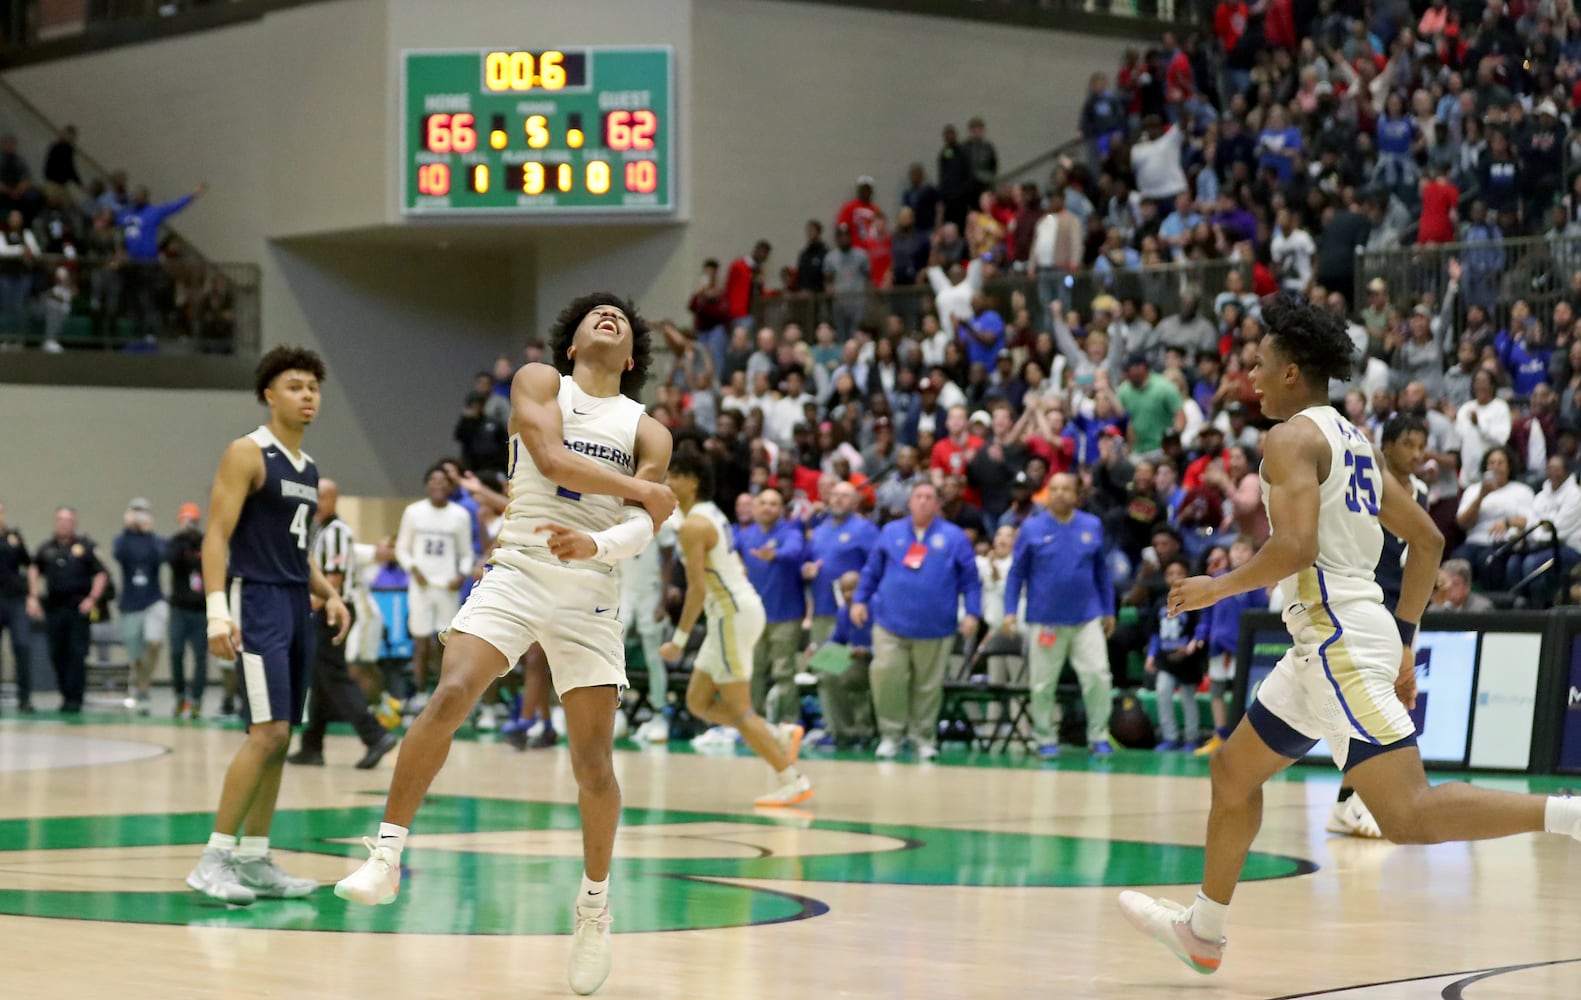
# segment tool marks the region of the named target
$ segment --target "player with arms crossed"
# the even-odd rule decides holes
[[[268,841],[293,725],[300,725],[313,661],[314,624],[310,598],[321,599],[336,642],[342,641],[352,620],[338,593],[309,558],[309,534],[317,510],[319,477],[314,461],[301,449],[302,439],[319,406],[324,367],[316,352],[283,345],[268,352],[258,364],[255,383],[256,397],[270,408],[269,422],[229,445],[219,464],[211,492],[210,518],[202,546],[202,571],[206,592],[209,650],[217,658],[237,661],[247,736],[227,771],[212,833],[202,858],[186,880],[190,888],[228,903],[248,905],[260,897],[299,898],[318,889],[316,880],[290,877],[268,855]]]
[[[1384,473],[1367,437],[1329,405],[1328,381],[1348,376],[1353,349],[1342,318],[1294,299],[1269,297],[1261,310],[1267,330],[1249,377],[1267,416],[1280,422],[1267,436],[1260,476],[1273,535],[1245,565],[1219,577],[1193,577],[1175,585],[1166,599],[1172,615],[1204,608],[1227,596],[1280,583],[1293,646],[1261,686],[1241,723],[1211,759],[1212,796],[1203,884],[1192,907],[1127,890],[1118,899],[1127,919],[1201,974],[1212,973],[1222,964],[1226,912],[1262,818],[1262,786],[1324,739],[1356,792],[1369,804],[1384,837],[1402,845],[1477,840],[1544,831],[1581,839],[1581,799],[1508,793],[1456,783],[1428,785],[1408,710],[1416,698],[1412,641],[1435,580],[1444,541],[1426,513],[1394,476]],[[1374,577],[1386,528],[1408,544],[1398,606],[1391,617]]]
[[[518,371],[512,384],[510,502],[490,568],[450,625],[437,689],[403,740],[377,841],[369,839],[370,859],[335,887],[338,897],[366,904],[392,903],[399,890],[401,850],[424,795],[446,759],[455,733],[491,682],[509,671],[534,642],[543,646],[563,708],[583,827],[584,875],[576,904],[569,977],[572,990],[585,995],[601,987],[610,970],[608,875],[622,801],[612,764],[613,725],[626,679],[616,563],[641,552],[676,506],[674,494],[662,482],[671,458],[671,434],[635,401],[652,361],[649,329],[630,303],[605,292],[578,298],[561,313],[550,336],[554,365],[528,364]]]
[[[686,572],[687,584],[685,600],[674,637],[660,648],[658,657],[667,662],[678,661],[695,624],[706,608],[709,630],[697,654],[685,697],[690,714],[719,726],[735,727],[753,751],[774,769],[781,787],[755,800],[757,807],[789,806],[812,798],[812,784],[795,766],[794,748],[800,746],[800,727],[775,731],[751,706],[751,680],[754,648],[766,625],[766,613],[738,554],[730,521],[713,502],[712,462],[690,446],[681,448],[670,461],[669,480],[685,518],[678,529],[678,542]]]

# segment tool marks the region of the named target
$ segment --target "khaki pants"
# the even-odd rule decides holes
[[[874,724],[870,670],[872,658],[870,653],[853,652],[852,661],[844,675],[819,675],[819,696],[824,719],[824,727],[838,742],[845,743],[870,739],[874,732]],[[822,645],[832,635],[837,619],[832,616],[817,616],[812,619],[811,637],[813,645]]]
[[[1112,706],[1112,684],[1108,660],[1107,643],[1100,620],[1095,619],[1076,626],[1048,626],[1028,625],[1029,637],[1028,657],[1031,716],[1036,737],[1043,742],[1053,742],[1057,735],[1055,687],[1068,658],[1077,676],[1087,716],[1087,736],[1089,744],[1110,740],[1108,727]]]
[[[755,647],[751,685],[753,709],[771,724],[796,721],[800,714],[799,697],[795,681],[801,645],[801,621],[794,620],[767,624]]]
[[[937,639],[915,640],[901,637],[874,625],[874,651],[871,669],[871,685],[879,735],[886,739],[910,738],[918,747],[936,744],[939,715],[942,705],[942,684],[954,642],[954,636]]]

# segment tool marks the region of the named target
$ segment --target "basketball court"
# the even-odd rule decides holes
[[[819,793],[809,808],[774,813],[750,807],[772,778],[756,759],[623,744],[615,759],[626,802],[612,883],[616,969],[598,996],[639,1000],[714,998],[1240,998],[1329,997],[1347,1000],[1476,1000],[1581,997],[1581,845],[1550,836],[1418,849],[1330,837],[1321,830],[1338,782],[1333,771],[1301,767],[1266,790],[1264,826],[1230,917],[1230,948],[1220,974],[1201,978],[1128,927],[1113,902],[1120,888],[1137,887],[1189,902],[1200,874],[1208,792],[1206,762],[1131,752],[1097,764],[1073,749],[1052,765],[948,750],[938,766],[804,757]],[[523,754],[495,742],[458,741],[414,830],[401,897],[388,908],[350,907],[330,890],[365,854],[359,838],[376,830],[392,760],[370,773],[352,769],[361,744],[332,735],[325,768],[289,768],[272,846],[287,870],[325,883],[311,898],[232,908],[185,890],[182,880],[208,837],[213,803],[239,734],[222,726],[90,715],[80,722],[47,715],[0,718],[0,996],[39,998],[565,997],[570,907],[581,872],[575,785],[564,749]],[[1553,791],[1557,779],[1488,778],[1495,787]]]

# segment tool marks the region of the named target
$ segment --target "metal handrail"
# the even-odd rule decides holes
[[[1549,534],[1549,540],[1546,546],[1552,554],[1549,560],[1508,588],[1511,593],[1519,592],[1551,570],[1557,574],[1561,566],[1560,550],[1563,543],[1559,537],[1556,527],[1551,521],[1544,520],[1529,525],[1516,536],[1506,539],[1489,554],[1489,560],[1506,558],[1517,550],[1517,546],[1538,530],[1546,528]]]

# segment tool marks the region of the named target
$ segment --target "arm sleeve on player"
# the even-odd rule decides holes
[[[590,535],[597,547],[595,558],[612,563],[631,558],[641,553],[653,538],[652,520],[644,509],[636,507],[625,507],[619,524],[610,528]]]
[[[457,527],[453,533],[458,553],[459,575],[464,579],[471,574],[475,561],[475,555],[473,547],[473,534],[474,520],[468,512],[463,520],[457,521]]]

